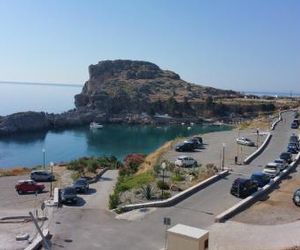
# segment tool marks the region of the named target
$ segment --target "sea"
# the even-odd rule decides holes
[[[44,164],[44,158],[47,166],[51,162],[58,163],[65,162],[85,156],[100,156],[105,155],[109,156],[113,155],[122,161],[126,155],[132,153],[142,153],[147,154],[152,152],[167,141],[171,140],[178,137],[183,137],[210,132],[231,129],[227,126],[192,125],[189,129],[187,125],[160,126],[122,125],[105,124],[103,129],[95,130],[90,130],[89,126],[85,126],[77,128],[55,131],[28,133],[0,138],[0,168],[23,167],[32,167]],[[44,111],[50,113],[58,113],[69,110],[74,108],[74,95],[81,92],[82,86],[78,85],[38,84],[40,83],[16,83],[0,82],[0,116],[23,111]]]

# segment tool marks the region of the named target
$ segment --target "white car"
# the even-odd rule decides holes
[[[284,170],[288,165],[288,164],[285,160],[281,159],[277,159],[273,162],[276,163],[279,165],[280,169],[280,170]]]
[[[273,163],[269,163],[264,167],[263,172],[264,173],[271,177],[272,178],[273,178],[280,173],[280,168],[279,164],[272,162]]]
[[[190,167],[195,166],[197,165],[197,161],[191,157],[187,156],[179,156],[175,162],[175,165],[181,167]]]
[[[255,146],[254,142],[249,139],[244,137],[239,137],[241,138],[237,138],[236,141],[237,143],[242,145],[249,146]]]

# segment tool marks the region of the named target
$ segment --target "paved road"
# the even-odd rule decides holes
[[[206,228],[212,224],[216,215],[238,202],[239,199],[230,195],[229,190],[234,179],[241,175],[248,175],[255,170],[260,169],[259,165],[263,165],[277,157],[286,147],[290,133],[291,135],[290,124],[294,114],[289,113],[283,115],[286,122],[279,123],[276,129],[273,133],[273,137],[265,152],[250,165],[246,166],[235,166],[234,173],[226,177],[171,208],[158,208],[154,212],[148,213],[144,210],[145,216],[136,221],[120,220],[114,219],[114,215],[106,210],[100,209],[85,209],[84,207],[79,209],[62,209],[56,217],[59,224],[54,224],[53,228],[49,228],[54,234],[53,240],[54,244],[54,249],[97,249],[114,250],[118,249],[131,250],[139,249],[150,250],[159,249],[163,248],[164,242],[164,232],[165,228],[162,224],[163,216],[171,217],[172,221],[172,225],[179,223],[202,228]]]

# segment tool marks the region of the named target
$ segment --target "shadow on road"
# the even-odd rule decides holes
[[[102,177],[101,176],[100,181],[112,181],[113,179],[109,177]]]

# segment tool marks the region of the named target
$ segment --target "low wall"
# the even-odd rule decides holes
[[[269,143],[271,139],[272,135],[273,134],[269,133],[268,134],[265,140],[261,146],[253,153],[244,160],[243,163],[246,164],[246,165],[251,163],[256,157],[262,153]]]
[[[264,195],[270,191],[276,184],[290,173],[298,164],[300,160],[300,153],[298,153],[294,161],[284,170],[277,176],[273,179],[266,185],[255,193],[248,197],[244,199],[232,207],[215,217],[215,222],[223,222],[244,210],[244,209],[248,207],[254,203],[263,195]]]
[[[223,177],[229,174],[229,170],[225,170],[189,188],[165,200],[151,202],[126,205],[119,208],[124,211],[129,211],[135,209],[150,207],[165,207],[172,206],[189,197],[200,190],[217,181]]]

